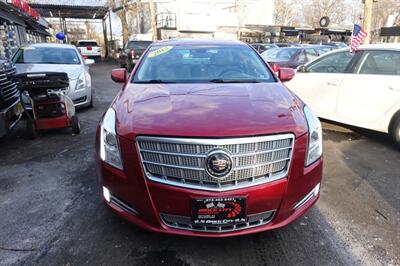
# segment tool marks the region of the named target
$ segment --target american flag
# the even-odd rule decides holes
[[[351,51],[353,51],[353,52],[357,51],[360,45],[363,41],[367,35],[367,32],[364,31],[360,25],[356,24],[355,23],[352,35],[351,43],[350,48],[351,46]]]

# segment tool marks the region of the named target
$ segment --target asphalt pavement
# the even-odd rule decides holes
[[[99,120],[121,86],[112,82],[110,78],[111,64],[95,64],[91,68],[94,91],[94,108],[78,112],[82,128],[81,134],[75,136],[68,130],[60,130],[43,133],[35,142],[24,138],[23,122],[10,136],[0,140],[0,265],[400,265],[400,152],[394,148],[386,135],[357,130],[353,131],[324,122],[324,174],[320,200],[305,216],[283,229],[233,238],[211,239],[182,237],[150,233],[142,230],[120,218],[105,207],[100,200],[98,182],[95,171],[94,153],[95,131]]]

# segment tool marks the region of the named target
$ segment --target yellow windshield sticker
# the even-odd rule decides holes
[[[168,52],[169,51],[174,47],[172,46],[165,46],[167,47],[162,47],[156,50],[149,53],[148,56],[150,58],[152,58]]]

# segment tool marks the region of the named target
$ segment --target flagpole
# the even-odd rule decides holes
[[[352,48],[351,48],[353,40],[354,33],[354,29],[356,24],[354,24],[353,27],[351,35],[350,46],[350,52],[354,52]]]

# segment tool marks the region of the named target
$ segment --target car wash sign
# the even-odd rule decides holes
[[[40,19],[40,15],[38,12],[38,11],[31,7],[29,5],[26,1],[22,0],[8,0],[9,3],[18,9],[22,12],[31,17],[37,21]]]

